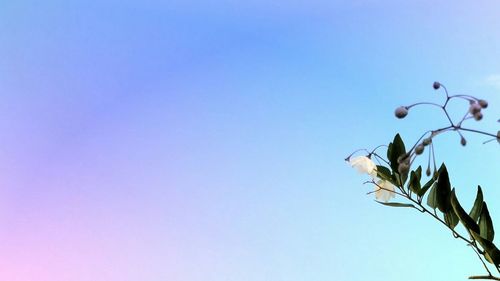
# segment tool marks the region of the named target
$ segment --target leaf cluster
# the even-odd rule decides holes
[[[435,174],[428,181],[422,181],[422,167],[420,166],[405,173],[398,169],[402,162],[409,156],[405,149],[405,145],[399,134],[394,137],[394,141],[389,144],[387,153],[388,167],[381,165],[377,165],[377,176],[382,179],[389,181],[396,186],[404,197],[410,200],[414,204],[391,202],[378,202],[384,205],[392,207],[409,207],[417,209],[423,212],[427,210],[422,202],[425,200],[426,204],[433,210],[433,216],[437,219],[446,224],[451,231],[456,235],[458,235],[455,229],[459,222],[464,226],[474,247],[484,256],[486,260],[493,264],[498,268],[500,265],[500,250],[493,242],[495,234],[493,224],[486,202],[484,201],[482,189],[478,186],[476,197],[472,208],[468,213],[464,209],[457,198],[455,188],[452,188],[448,171],[444,162]],[[482,251],[478,246],[482,247]],[[420,209],[415,206],[416,204]]]

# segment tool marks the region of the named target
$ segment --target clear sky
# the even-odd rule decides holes
[[[462,280],[483,270],[471,250],[445,232],[441,226],[416,212],[382,207],[364,194],[372,188],[361,184],[364,180],[342,160],[353,150],[389,142],[397,131],[412,142],[425,130],[447,124],[445,119],[431,109],[416,109],[405,120],[396,120],[392,113],[397,106],[423,100],[442,101],[431,86],[436,79],[447,85],[451,92],[474,94],[491,102],[482,122],[468,125],[496,132],[500,115],[500,6],[497,1],[304,1],[232,1],[228,0],[200,1],[13,1],[3,0],[0,5],[0,280],[21,281],[261,281]],[[483,137],[467,136],[470,145],[462,149],[457,135],[451,134],[436,141],[438,161],[447,160],[453,185],[467,208],[471,205],[477,184],[482,184],[495,223],[500,223],[499,149],[496,144],[482,145]]]

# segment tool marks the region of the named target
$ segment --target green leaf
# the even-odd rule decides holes
[[[424,196],[428,189],[432,186],[435,181],[434,177],[433,179],[432,177],[419,191],[418,193],[417,191],[417,195],[421,197]]]
[[[466,228],[467,229],[472,231],[473,232],[479,233],[479,227],[475,221],[467,214],[460,204],[455,194],[455,190],[454,188],[451,192],[450,199],[451,205],[452,207],[459,219]]]
[[[409,207],[414,208],[416,207],[412,204],[409,204],[393,202],[383,202],[374,200],[378,203],[386,206],[395,207]]]
[[[451,185],[449,180],[449,176],[445,165],[443,163],[440,169],[439,168],[440,172],[437,183],[436,200],[437,198],[437,206],[441,212],[446,213],[450,210],[451,206],[450,203],[450,199]]]
[[[398,165],[399,167],[398,159],[400,156],[406,154],[406,151],[404,143],[400,135],[396,134],[392,143],[389,144],[389,147],[387,151],[387,155],[393,171],[396,172],[398,171]]]
[[[493,241],[494,237],[494,231],[491,217],[488,210],[487,205],[484,201],[479,221],[479,225],[480,233],[481,237],[490,241]]]
[[[382,179],[385,180],[392,180],[391,175],[392,175],[391,170],[384,166],[378,165],[377,166],[377,176]]]
[[[483,204],[483,194],[480,186],[478,186],[478,189],[475,201],[473,207],[470,212],[469,214],[472,219],[476,222],[478,222],[479,216],[480,218],[481,211]]]
[[[437,194],[437,185],[435,182],[432,186],[432,187],[427,198],[427,205],[432,208],[435,209],[437,208],[437,198],[436,200]]]
[[[422,169],[420,165],[415,171],[411,171],[409,184],[408,185],[411,190],[415,193],[416,193],[417,195],[421,188],[420,181],[421,177],[421,173]]]
[[[453,208],[449,208],[451,209],[446,213],[444,214],[444,218],[447,225],[452,229],[454,229],[455,228],[459,221],[459,219],[455,212],[454,212]]]
[[[487,240],[482,237],[477,233],[473,231],[469,232],[477,242],[478,241],[482,248],[484,249],[485,253],[484,255],[487,260],[491,263],[498,265],[500,264],[500,251],[491,241]]]
[[[396,186],[402,186],[401,179],[400,181],[399,174],[397,172],[395,173],[393,173],[391,177],[391,182]]]

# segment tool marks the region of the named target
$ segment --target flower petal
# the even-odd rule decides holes
[[[394,194],[395,186],[391,183],[390,182],[383,180],[379,180],[381,181],[378,181],[375,187],[375,195],[376,199],[380,201],[387,202],[392,198],[395,198],[395,192]]]
[[[352,167],[356,169],[361,173],[365,173],[371,175],[373,174],[374,170],[376,170],[376,166],[374,162],[369,158],[365,156],[358,156],[358,157],[351,158],[349,162]]]

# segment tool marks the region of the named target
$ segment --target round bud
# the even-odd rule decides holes
[[[409,164],[410,162],[410,158],[408,153],[403,153],[405,154],[402,154],[397,158],[397,162],[400,163],[405,163]]]
[[[497,141],[500,145],[500,129],[497,133]]]
[[[437,90],[440,88],[441,84],[440,83],[436,81],[436,82],[433,83],[433,87],[436,91]]]
[[[477,103],[472,103],[470,106],[469,110],[470,114],[474,115],[480,112],[481,110],[481,106]]]
[[[398,107],[395,111],[395,116],[400,119],[405,118],[403,117],[407,116],[408,112],[408,108],[404,106],[402,106]]]
[[[429,138],[425,138],[422,143],[425,147],[426,146],[432,143],[432,139],[430,136]]]
[[[480,99],[478,102],[481,107],[483,108],[487,108],[488,106],[488,102],[485,100]]]
[[[418,155],[422,154],[424,151],[424,145],[422,144],[418,144],[420,145],[417,145],[415,149],[415,153]]]
[[[429,166],[426,171],[426,175],[429,176],[431,175],[431,171]]]
[[[473,116],[476,121],[480,121],[483,117],[483,114],[480,112],[478,112],[473,115]]]
[[[409,165],[406,163],[400,163],[398,166],[398,173],[401,175],[407,174],[409,171]]]
[[[461,138],[461,142],[460,140],[462,146],[466,146],[467,142],[465,138],[462,136]]]

